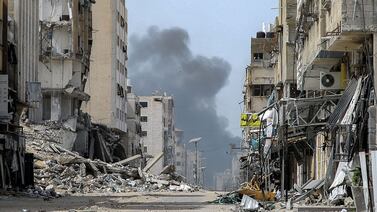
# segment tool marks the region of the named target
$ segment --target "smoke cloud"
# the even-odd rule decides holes
[[[206,160],[206,183],[212,182],[213,176],[215,172],[221,172],[230,167],[230,156],[225,153],[229,150],[229,143],[239,143],[240,139],[231,135],[226,129],[228,125],[227,119],[216,112],[216,107],[215,98],[218,92],[226,85],[231,69],[230,63],[220,58],[215,57],[211,58],[193,54],[189,47],[190,38],[188,32],[180,28],[173,28],[161,30],[153,26],[148,29],[147,33],[141,36],[137,35],[130,36],[129,77],[132,79],[135,90],[138,95],[151,95],[154,91],[158,90],[174,96],[176,121],[176,127],[185,130],[184,135],[186,140],[196,137],[203,137],[200,147]]]

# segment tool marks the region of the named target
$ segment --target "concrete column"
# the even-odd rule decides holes
[[[286,184],[287,176],[285,176],[287,170],[286,163],[287,152],[286,151],[286,137],[285,112],[285,104],[281,104],[279,110],[280,121],[279,126],[279,134],[278,136],[280,148],[280,152],[281,176],[281,189],[280,187],[281,193],[281,199],[287,201],[288,199],[284,197],[286,197]]]
[[[53,93],[51,96],[51,121],[59,121],[61,118],[61,94],[59,93]]]
[[[370,152],[371,156],[370,158],[372,166],[372,174],[373,196],[374,202],[373,206],[374,210],[372,211],[377,211],[377,150],[376,145],[372,145],[370,143]],[[374,33],[373,36],[373,60],[374,80],[374,84],[375,92],[376,94],[377,82],[377,33]],[[375,105],[377,105],[377,102],[375,102]],[[377,143],[377,141],[376,140],[375,144]]]

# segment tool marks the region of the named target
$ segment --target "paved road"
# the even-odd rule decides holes
[[[43,199],[39,199],[23,197],[0,197],[0,211],[20,211],[27,208],[30,212],[35,211],[66,211],[70,210],[85,211],[151,211],[190,211],[227,212],[236,210],[234,205],[218,205],[210,204],[207,202],[216,199],[217,194],[213,192],[176,193],[168,192],[155,192],[153,193],[133,193],[111,194],[97,194],[69,196],[45,201]]]

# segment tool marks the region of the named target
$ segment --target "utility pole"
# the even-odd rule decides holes
[[[195,156],[196,154],[195,159],[195,165],[196,163],[195,172],[195,181],[197,186],[198,184],[198,142],[195,142]]]
[[[186,144],[184,144],[184,175],[186,179],[186,182],[188,178],[187,171],[187,153]]]

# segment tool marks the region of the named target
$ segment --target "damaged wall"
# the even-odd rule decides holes
[[[128,89],[127,98],[127,140],[128,141],[123,144],[127,146],[127,155],[130,156],[141,153],[143,150],[143,145],[141,141],[141,124],[140,120],[141,112],[141,107],[139,99],[139,97],[134,94],[132,90],[132,86],[129,85],[127,91]]]
[[[88,0],[81,1],[79,0],[66,0],[62,1],[50,0],[39,0],[40,32],[40,61],[38,75],[42,87],[43,97],[43,118],[59,121],[73,115],[78,115],[80,107],[82,101],[89,101],[89,95],[84,92],[87,75],[89,71],[89,60],[91,52],[91,36],[92,28],[91,15],[92,17],[91,6],[92,2]],[[62,104],[70,106],[63,108]]]

